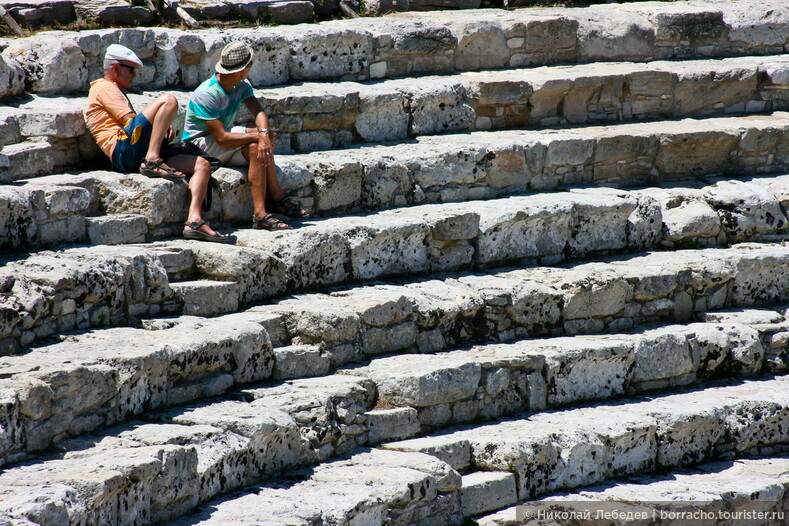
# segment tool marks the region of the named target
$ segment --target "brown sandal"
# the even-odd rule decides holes
[[[183,173],[171,167],[164,165],[165,161],[160,158],[152,161],[143,160],[140,167],[140,173],[143,175],[154,178],[162,178],[172,180],[184,180],[185,176]]]
[[[259,218],[253,215],[253,228],[258,229],[262,229],[272,231],[287,230],[292,228],[291,226],[275,217],[270,213],[261,218]]]
[[[215,236],[199,230],[200,227],[207,223],[203,220],[192,222],[186,222],[185,225],[189,230],[185,228],[182,233],[183,237],[186,239],[220,243],[230,243],[233,241],[232,237],[218,233]]]

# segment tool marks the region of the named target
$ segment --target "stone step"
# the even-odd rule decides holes
[[[475,519],[480,526],[505,526],[521,524],[524,517],[548,516],[552,511],[559,520],[561,511],[568,512],[578,519],[575,524],[590,525],[599,512],[608,516],[611,526],[625,526],[638,518],[653,520],[657,518],[692,521],[698,517],[712,521],[729,519],[735,524],[761,520],[765,524],[780,524],[785,521],[785,506],[789,484],[789,458],[781,456],[703,464],[693,469],[674,470],[670,475],[628,477],[627,481],[612,481],[564,495],[523,502],[520,506],[509,508]]]
[[[617,477],[668,469],[711,460],[769,455],[789,449],[787,391],[787,376],[763,380],[598,405],[599,406],[521,415],[498,423],[447,431],[438,435],[385,444],[388,449],[430,453],[458,469],[508,471],[517,475],[518,499],[522,501],[560,490],[571,490]]]
[[[685,448],[687,452],[708,448],[710,452],[700,458],[740,457],[758,444],[768,451],[772,444],[785,446],[787,418],[786,379],[775,379],[621,404],[617,416],[620,423],[610,423],[611,408],[584,408],[558,413],[547,413],[497,424],[505,433],[495,436],[488,426],[421,441],[457,440],[468,462],[474,459],[482,467],[494,470],[510,456],[512,463],[503,467],[517,477],[519,493],[529,494],[529,484],[542,485],[543,479],[561,477],[552,486],[574,488],[626,474],[652,472],[676,450]],[[390,488],[369,463],[359,460],[358,453],[347,459],[323,464],[311,470],[294,472],[283,478],[249,488],[242,494],[211,502],[195,514],[165,524],[172,526],[254,525],[266,520],[274,524],[316,524],[323,520],[336,524],[461,524],[463,512],[463,482],[483,477],[460,477],[441,462],[431,465],[432,489],[405,491],[405,501],[393,502],[386,497]],[[360,453],[376,455],[374,468],[386,469],[398,462],[401,469],[413,469],[416,457],[386,457],[393,453],[421,454],[420,449],[436,455],[430,448],[393,442],[383,450]],[[736,418],[744,412],[765,416],[761,424]],[[347,502],[345,480],[357,485],[355,499]],[[333,478],[328,472],[338,465],[345,466],[351,473]],[[761,397],[767,394],[777,394],[766,408]],[[416,514],[414,499],[424,508]],[[378,505],[374,512],[370,511],[370,499]],[[762,473],[775,473],[779,471],[762,468]],[[373,488],[381,488],[373,497],[369,496]],[[689,462],[685,460],[671,465],[675,467]],[[717,450],[712,446],[719,436]],[[482,435],[475,439],[475,430]]]
[[[287,193],[297,196],[306,208],[321,215],[337,215],[363,209],[377,209],[429,203],[491,198],[526,191],[551,191],[578,185],[605,185],[612,186],[657,185],[688,178],[720,175],[743,178],[748,174],[786,171],[789,163],[785,145],[789,114],[778,112],[769,115],[630,124],[539,132],[503,131],[421,138],[413,142],[279,157],[280,179]],[[59,186],[78,187],[85,190],[90,204],[77,206],[73,212],[92,214],[135,214],[147,217],[149,238],[180,235],[186,204],[187,188],[183,183],[96,170],[78,175],[66,174],[32,179],[21,186],[3,188],[7,199],[16,203],[4,213],[10,214],[1,239],[13,249],[41,245],[33,237],[35,227],[27,216],[42,217],[36,221],[47,222],[53,211],[31,199],[34,192]],[[216,222],[248,222],[253,209],[243,170],[222,168],[215,175],[220,183],[208,218]],[[703,217],[698,226],[709,227],[710,211],[680,208],[671,212],[687,218],[692,211]],[[667,229],[668,237],[685,237],[675,226]],[[702,237],[716,238],[715,231],[706,231]],[[783,179],[768,184],[780,190]]]
[[[65,249],[13,259],[7,264],[4,292],[10,292],[4,302],[11,313],[0,335],[24,346],[58,331],[130,323],[141,314],[155,315],[163,308],[168,312],[181,312],[172,282],[200,278],[224,282],[229,303],[200,313],[228,312],[231,307],[248,305],[291,292],[400,275],[486,268],[506,263],[555,264],[564,260],[667,246],[697,246],[786,235],[787,221],[782,208],[788,177],[759,179],[759,184],[721,181],[707,188],[628,192],[594,188],[554,194],[512,197],[506,199],[445,205],[425,205],[365,215],[303,222],[301,228],[282,233],[251,230],[236,230],[237,246],[225,246],[180,240],[140,246]],[[53,231],[76,236],[85,232],[84,217],[76,215],[48,223],[50,230],[36,229],[25,204],[8,207],[9,245],[25,246],[28,239]],[[156,200],[139,200],[138,210],[125,197],[135,190],[119,184],[117,195],[92,190],[118,205],[118,211],[143,213],[146,205],[152,216],[175,216],[172,208],[150,206]],[[61,187],[63,196],[55,192],[55,197],[77,200],[84,209],[90,192],[80,187]],[[99,287],[97,297],[83,298],[76,290],[85,285],[94,290],[103,279],[116,282],[109,288]],[[133,260],[152,271],[150,275],[129,276],[124,270]],[[173,196],[165,190],[174,183],[155,180],[154,188],[165,200]],[[96,262],[114,267],[104,272],[115,276],[96,280]],[[67,318],[51,317],[66,299],[71,300]],[[47,289],[62,276],[69,276],[58,291]],[[108,309],[101,321],[86,312]],[[172,264],[162,263],[162,258],[172,258]],[[134,279],[133,289],[125,288]]]
[[[517,502],[516,479],[514,473],[501,471],[482,471],[468,474],[462,477],[462,485],[460,490],[461,510],[464,517],[468,517],[499,509],[506,506],[511,506]]]
[[[459,506],[460,476],[444,464],[427,455],[373,449],[359,451],[346,458],[322,464],[314,468],[289,473],[287,481],[267,483],[248,488],[245,495],[214,502],[192,515],[164,523],[168,526],[218,526],[222,524],[245,526],[265,524],[290,525],[333,524],[347,526],[354,524],[433,525],[460,524],[463,518]]]
[[[89,81],[101,76],[101,59],[108,45],[119,40],[136,49],[141,59],[151,65],[135,80],[139,88],[152,89],[174,86],[192,89],[212,72],[218,53],[228,39],[246,38],[254,46],[258,59],[249,76],[255,87],[305,80],[363,80],[419,74],[597,61],[645,61],[681,58],[781,54],[789,41],[789,10],[781,0],[761,1],[676,3],[633,3],[626,6],[600,5],[568,10],[548,8],[502,11],[497,9],[442,13],[442,17],[412,13],[383,18],[363,18],[294,27],[187,31],[167,28],[138,28],[72,32],[43,32],[32,37],[3,41],[3,55],[20,63],[25,70],[27,89],[33,93],[63,94],[87,90]]]
[[[723,114],[764,112],[789,108],[789,59],[779,56],[671,62],[609,63],[603,72],[596,64],[461,73],[450,75],[380,81],[372,83],[345,82],[325,83],[314,82],[256,91],[277,133],[276,149],[278,153],[319,150],[362,142],[393,141],[417,136],[484,129],[519,128]],[[7,132],[6,143],[45,138],[52,142],[92,142],[81,116],[86,103],[85,97],[36,97],[0,111]],[[131,96],[134,106],[141,109],[162,92],[155,91]],[[82,147],[85,163],[102,154],[97,149]],[[190,92],[173,92],[185,109]],[[246,110],[239,112],[237,124],[252,121]]]
[[[294,381],[279,386],[248,389],[243,393],[249,401],[220,401],[178,408],[165,412],[147,414],[148,423],[136,422],[108,430],[106,435],[84,437],[62,442],[59,453],[52,458],[7,468],[0,477],[0,485],[4,491],[3,511],[13,516],[29,516],[40,509],[57,511],[71,522],[97,523],[97,518],[116,508],[128,509],[126,515],[135,518],[134,524],[146,524],[179,515],[198,503],[285,470],[310,465],[355,449],[367,441],[364,411],[372,405],[375,394],[370,381],[342,376]],[[459,485],[460,477],[444,464],[430,459],[451,485]],[[104,524],[128,523],[128,518],[108,516]],[[69,498],[80,503],[77,508],[70,506]],[[439,479],[438,487],[448,483]]]
[[[182,312],[187,315],[210,316],[235,312],[239,306],[238,301],[239,295],[238,284],[234,282],[222,281],[200,280],[172,283],[171,287],[176,298],[182,302]]]
[[[385,383],[376,377],[337,375],[241,389],[237,397],[144,414],[148,423],[132,421],[98,436],[87,436],[58,442],[60,453],[48,460],[44,457],[16,467],[8,467],[0,477],[0,487],[5,487],[4,501],[10,501],[12,514],[29,513],[37,508],[57,509],[75,523],[86,518],[88,523],[118,506],[130,507],[129,513],[140,525],[175,516],[201,502],[286,469],[321,462],[393,433],[373,429],[384,419],[370,412]],[[183,339],[192,356],[170,356],[171,366],[180,364],[181,383],[168,391],[166,385],[148,387],[178,404],[193,398],[218,393],[235,381],[230,374],[206,368],[235,361],[222,353],[228,333],[215,326],[202,326],[203,348],[198,351]],[[729,412],[748,407],[737,393],[717,395],[721,389],[713,388],[715,401],[738,399],[714,412],[723,421]],[[249,370],[262,361],[262,353],[249,352],[251,344],[260,350],[262,341],[254,343],[248,340],[236,347],[247,352],[245,367],[252,376],[265,376],[266,372]],[[85,424],[81,432],[88,431],[88,414],[66,416],[51,414],[51,420]],[[136,404],[151,407],[142,390],[147,374],[137,376]],[[96,380],[82,376],[75,382],[96,397]],[[204,374],[192,382],[183,362],[187,360]],[[667,424],[660,431],[675,438],[687,430],[675,423],[676,431]],[[698,425],[691,414],[699,403],[682,413],[692,422],[681,422],[683,426]],[[170,351],[174,350],[172,333],[160,335]],[[80,348],[95,359],[100,347],[95,340],[91,349]],[[768,437],[773,430],[768,424],[758,428],[754,420],[753,427]],[[627,412],[652,415],[656,410],[635,408]],[[432,439],[417,439],[403,445],[395,444],[389,447],[406,447]],[[747,344],[730,352],[741,355],[748,354]],[[41,426],[32,426],[38,440],[43,436]],[[76,510],[68,505],[68,498],[80,502]],[[571,422],[573,414],[596,409],[566,411]],[[721,350],[708,343],[709,356]],[[701,341],[705,335],[695,327],[694,335]],[[107,375],[110,363],[99,358]],[[564,413],[539,414],[547,419]],[[145,359],[139,352],[132,359],[139,362]],[[36,409],[47,411],[40,398]],[[116,414],[123,414],[125,407],[115,406]],[[789,401],[772,404],[785,409]],[[72,391],[64,402],[78,398]],[[122,366],[123,357],[114,359],[116,366]],[[146,343],[135,337],[137,349]],[[52,484],[67,486],[52,492]],[[191,327],[182,323],[177,329],[187,330]],[[709,336],[721,329],[709,327]],[[109,518],[109,523],[122,522],[119,518]],[[238,330],[255,333],[242,325]],[[418,423],[411,434],[421,432]],[[72,366],[80,367],[78,357]],[[668,401],[659,407],[672,407]],[[205,342],[206,334],[214,343]],[[740,434],[754,431],[739,429]],[[666,357],[654,356],[654,362]]]
[[[532,269],[397,286],[383,285],[298,297],[209,320],[188,318],[147,322],[145,329],[119,328],[68,336],[60,342],[26,350],[23,354],[0,358],[4,391],[3,429],[7,429],[1,454],[6,462],[17,460],[60,439],[110,425],[147,410],[219,394],[232,386],[262,379],[322,375],[338,367],[384,353],[435,352],[469,344],[526,337],[627,330],[645,322],[691,321],[693,314],[733,305],[775,304],[789,300],[782,272],[788,252],[784,247],[748,247],[742,249],[659,254],[561,269]],[[343,372],[375,386],[383,406],[405,406],[404,415],[374,415],[380,427],[401,421],[416,423],[413,433],[445,425],[579,401],[686,384],[720,376],[786,371],[788,363],[785,314],[773,312],[767,317],[745,316],[755,329],[736,324],[738,314],[728,313],[725,324],[665,328],[632,337],[625,335],[529,342],[431,355],[383,358]],[[288,360],[301,352],[305,355],[292,364]],[[379,429],[379,437],[393,432]],[[274,353],[269,342],[282,349]]]
[[[28,141],[3,146],[2,155],[7,158],[8,168],[0,174],[0,182],[7,183],[27,177],[32,177],[51,174],[55,166],[56,153],[49,142],[45,141],[35,142]]]

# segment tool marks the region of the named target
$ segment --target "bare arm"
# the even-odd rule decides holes
[[[274,132],[270,130],[268,118],[262,107],[256,97],[252,96],[244,100],[246,106],[255,119],[255,124],[258,131],[258,136],[257,140],[258,146],[258,158],[261,159],[265,156],[272,155],[274,146],[273,142]],[[259,130],[267,130],[262,132]]]

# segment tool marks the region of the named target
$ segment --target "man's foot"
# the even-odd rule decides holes
[[[185,178],[185,174],[165,164],[163,159],[148,160],[146,159],[141,163],[140,170],[141,174],[149,177],[158,178],[163,178],[173,180],[182,180]]]
[[[274,231],[291,229],[292,227],[286,223],[281,221],[269,213],[263,217],[259,218],[253,215],[253,228]]]
[[[281,214],[294,219],[304,219],[309,217],[309,213],[304,209],[299,206],[296,202],[286,195],[285,197],[277,201],[273,201],[269,207],[273,212]]]
[[[190,222],[186,222],[182,234],[185,239],[222,243],[230,243],[234,241],[232,237],[215,232],[203,219],[198,221]]]

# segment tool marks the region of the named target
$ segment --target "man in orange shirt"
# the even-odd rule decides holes
[[[104,60],[104,77],[91,83],[85,116],[88,127],[100,148],[110,159],[115,170],[126,172],[137,172],[152,177],[162,177],[170,179],[183,179],[190,174],[189,187],[191,199],[183,236],[188,239],[226,243],[232,241],[229,237],[217,233],[202,218],[201,206],[208,190],[210,178],[210,163],[204,158],[180,153],[163,142],[179,107],[177,101],[171,94],[159,96],[137,115],[123,90],[129,88],[143,64],[133,51],[121,45],[113,44],[107,48]]]

